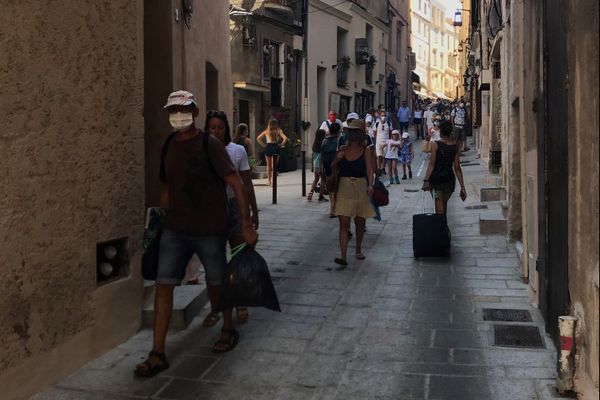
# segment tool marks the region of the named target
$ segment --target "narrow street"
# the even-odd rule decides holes
[[[450,202],[449,223],[452,233],[452,255],[450,259],[414,259],[412,253],[412,215],[421,212],[421,181],[426,163],[424,154],[417,154],[413,167],[422,175],[390,187],[391,205],[382,209],[382,222],[368,221],[364,249],[366,260],[358,261],[349,256],[350,265],[344,270],[337,270],[333,260],[338,251],[338,222],[327,217],[328,203],[308,203],[300,195],[300,170],[279,176],[279,204],[272,206],[270,187],[256,185],[261,215],[260,237],[257,249],[268,261],[282,307],[282,314],[260,309],[251,309],[248,323],[239,327],[241,339],[236,350],[221,356],[213,354],[209,348],[217,339],[220,328],[202,329],[201,322],[207,309],[185,330],[169,334],[167,351],[172,367],[151,380],[137,380],[133,375],[134,365],[144,359],[151,347],[151,330],[145,330],[46,391],[36,396],[36,400],[75,399],[79,400],[144,398],[161,399],[278,399],[286,400],[350,399],[507,399],[551,399],[555,375],[555,351],[551,339],[545,334],[541,312],[529,304],[528,287],[519,280],[519,260],[514,244],[508,243],[503,235],[484,236],[479,233],[479,209],[465,208],[482,204],[476,192],[485,179],[484,168],[471,150],[464,158],[468,165],[463,168],[469,197],[463,204],[455,193]],[[539,327],[545,348],[535,349],[494,346],[494,324],[518,324]],[[533,321],[521,323],[484,321],[483,308],[516,309],[530,311]]]

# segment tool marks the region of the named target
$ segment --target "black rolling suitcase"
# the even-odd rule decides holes
[[[451,234],[447,224],[447,220],[445,215],[435,213],[435,206],[433,213],[425,213],[424,200],[424,192],[422,192],[423,213],[413,215],[413,253],[415,258],[424,257],[448,257],[450,253]]]

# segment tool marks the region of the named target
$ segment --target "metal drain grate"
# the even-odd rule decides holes
[[[421,191],[418,189],[404,189],[404,192],[413,193]]]
[[[518,322],[533,322],[530,312],[526,310],[510,309],[489,309],[483,308],[483,319],[486,321],[495,321]]]
[[[494,325],[494,346],[527,348],[545,348],[538,327],[533,326],[512,325]]]
[[[478,163],[464,163],[466,164],[461,164],[462,167],[475,166],[481,165]]]
[[[471,209],[475,210],[482,209],[488,209],[488,206],[486,205],[475,205],[471,206],[467,206],[464,208],[471,210]]]

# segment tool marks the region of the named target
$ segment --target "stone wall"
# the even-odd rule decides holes
[[[134,333],[139,326],[142,291],[138,270],[140,242],[144,219],[144,160],[142,106],[143,86],[141,18],[143,1],[114,0],[54,1],[7,0],[0,14],[0,112],[4,119],[0,138],[0,184],[2,191],[0,198],[0,270],[3,278],[0,282],[0,385],[3,399],[24,397],[76,368]],[[128,238],[131,261],[129,276],[98,288],[96,282],[96,243],[116,238]]]
[[[229,27],[229,3],[225,1],[203,0],[192,0],[193,14],[189,21],[189,27],[185,24],[181,6],[181,0],[144,0],[145,14],[145,102],[144,106],[145,124],[146,188],[146,205],[157,206],[159,197],[159,171],[160,151],[165,140],[172,130],[168,122],[168,116],[163,107],[170,92],[185,89],[195,94],[200,112],[196,122],[201,129],[204,125],[206,111],[213,109],[225,111],[231,120],[233,104],[233,85],[231,71],[231,53]],[[217,71],[212,75],[206,73],[209,67]],[[175,19],[176,13],[180,15],[179,19]]]
[[[599,224],[598,128],[599,124],[598,111],[598,83],[598,22],[599,6],[597,1],[586,0],[566,5],[568,18],[566,24],[569,28],[567,41],[569,77],[569,122],[571,139],[569,149],[569,190],[571,206],[569,210],[569,287],[573,314],[579,318],[577,343],[576,388],[581,397],[585,399],[597,399],[599,380],[599,323],[598,318],[599,300],[598,277],[599,254],[598,250],[599,234],[598,230]]]

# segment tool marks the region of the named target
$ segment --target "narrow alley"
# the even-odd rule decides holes
[[[499,207],[498,202],[481,203],[477,192],[485,182],[485,171],[472,150],[463,159],[469,198],[463,204],[456,195],[450,200],[449,223],[452,233],[452,254],[450,259],[414,259],[412,252],[412,215],[422,211],[420,186],[426,158],[420,152],[415,161],[415,170],[420,169],[420,176],[390,187],[391,203],[383,209],[382,222],[368,221],[364,251],[367,257],[364,261],[351,260],[347,270],[337,270],[333,260],[337,251],[338,222],[327,218],[328,204],[308,203],[300,195],[300,171],[280,175],[279,204],[272,206],[270,187],[256,186],[262,217],[258,250],[268,261],[282,307],[281,313],[251,308],[249,322],[239,327],[241,338],[237,349],[222,356],[216,356],[209,350],[219,333],[218,328],[202,328],[201,323],[207,309],[184,331],[171,331],[167,346],[172,368],[148,380],[134,379],[133,366],[144,359],[151,346],[151,330],[145,329],[129,340],[37,396],[35,400],[75,399],[79,400],[144,398],[159,399],[276,399],[287,400],[348,399],[439,399],[466,400],[485,399],[528,400],[554,398],[555,352],[552,340],[545,334],[541,312],[529,304],[528,287],[519,279],[519,261],[515,247],[501,235],[480,235],[479,227],[480,206]],[[532,327],[541,334],[541,348],[509,347],[494,344],[496,327],[507,325]],[[524,309],[533,317],[531,322],[484,321],[484,309]]]

